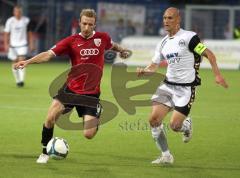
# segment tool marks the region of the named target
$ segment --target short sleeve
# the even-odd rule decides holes
[[[161,63],[159,62],[164,59],[164,58],[161,52],[161,44],[163,43],[159,43],[156,47],[155,49],[154,56],[152,58],[152,62],[157,64]]]
[[[9,18],[6,22],[5,26],[4,31],[5,32],[9,33],[10,31],[10,20]]]
[[[189,50],[192,52],[194,52],[200,55],[201,55],[206,48],[206,47],[205,45],[201,43],[200,38],[199,39],[198,35],[196,35],[192,37],[189,43]]]
[[[110,36],[106,33],[105,34],[106,44],[105,49],[107,50],[111,48],[112,48],[112,40]]]
[[[58,42],[55,46],[51,48],[51,51],[57,56],[64,55],[68,55],[69,53],[70,48],[69,47],[72,40],[71,36],[69,37],[68,37]]]

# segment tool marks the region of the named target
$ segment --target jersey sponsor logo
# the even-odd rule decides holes
[[[90,58],[88,57],[81,57],[81,60],[88,60]]]
[[[19,31],[23,28],[18,26],[16,27],[15,28],[16,31]]]
[[[94,43],[98,48],[101,44],[101,39],[100,38],[96,38],[95,40],[94,38]]]
[[[84,44],[77,44],[78,47],[82,46]]]
[[[179,63],[181,58],[178,56],[180,54],[176,53],[170,53],[166,55],[168,63],[169,64]]]
[[[87,49],[81,49],[80,52],[81,56],[94,56],[99,54],[99,50],[96,48],[91,48]]]

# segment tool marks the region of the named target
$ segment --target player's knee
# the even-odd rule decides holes
[[[57,118],[56,114],[49,112],[51,113],[48,113],[46,121],[46,124],[49,126],[54,126],[54,125],[56,121],[56,116]]]
[[[88,139],[91,139],[95,136],[96,132],[97,131],[86,131],[85,129],[84,133],[84,137]]]
[[[177,132],[181,129],[181,125],[175,122],[170,122],[170,127],[173,131]]]
[[[161,124],[159,118],[155,115],[151,115],[149,119],[149,122],[152,127],[155,127],[160,125]]]
[[[56,118],[55,114],[51,113],[48,113],[47,118],[48,123],[49,122],[53,122],[51,123],[55,122],[55,116]]]

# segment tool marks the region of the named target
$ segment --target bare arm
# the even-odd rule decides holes
[[[202,54],[202,55],[208,59],[211,65],[213,73],[214,73],[215,77],[215,79],[216,83],[224,87],[224,88],[228,88],[228,85],[222,76],[216,62],[216,58],[214,54],[213,54],[211,50],[207,49],[206,48]]]
[[[114,42],[113,42],[111,50],[115,51],[120,53],[120,57],[124,59],[125,59],[131,56],[132,52],[129,50],[124,48],[118,44]]]
[[[142,76],[146,76],[154,74],[157,70],[159,65],[155,63],[151,63],[151,64],[144,68],[137,68],[137,74],[139,77]]]
[[[19,68],[23,68],[30,64],[36,63],[40,63],[48,61],[55,56],[52,51],[48,50],[48,51],[40,53],[37,55],[25,61],[21,61],[15,64],[14,67],[15,69]]]
[[[9,45],[10,33],[6,32],[4,32],[4,50],[7,51],[8,51],[9,47]]]

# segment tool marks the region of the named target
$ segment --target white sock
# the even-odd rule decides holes
[[[167,152],[165,153],[169,152],[167,140],[165,133],[164,134],[163,124],[159,125],[161,126],[155,127],[151,127],[152,136],[155,142],[158,149],[163,152]]]
[[[18,69],[19,77],[20,82],[24,82],[25,76],[25,68],[21,69]]]
[[[180,132],[185,132],[189,130],[190,128],[190,124],[187,120],[186,122],[187,117],[183,122],[182,127],[180,130]]]
[[[14,76],[16,83],[19,83],[20,81],[19,72],[17,68],[17,70],[13,68],[12,67],[12,72]]]
[[[165,150],[167,151],[162,152],[162,156],[169,156],[170,155],[170,151],[169,150]]]

